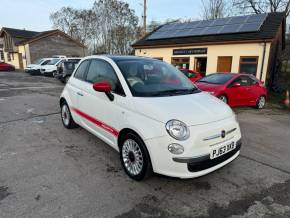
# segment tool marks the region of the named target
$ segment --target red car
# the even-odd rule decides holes
[[[14,71],[15,69],[16,68],[12,65],[2,62],[0,62],[0,71]]]
[[[201,74],[195,71],[190,70],[183,68],[178,69],[194,83],[202,78]]]
[[[239,106],[254,106],[259,109],[261,109],[265,107],[267,96],[267,91],[262,82],[252,75],[247,74],[225,73],[215,73],[217,74],[212,74],[205,77],[200,80],[196,83],[197,86],[200,90],[208,92],[228,104],[232,107]]]

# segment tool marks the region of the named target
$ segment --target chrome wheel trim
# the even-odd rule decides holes
[[[258,101],[258,106],[259,108],[263,108],[265,106],[266,100],[264,96],[261,96]]]
[[[143,158],[142,152],[137,142],[136,142],[132,139],[128,139],[123,143],[122,150],[122,156],[123,162],[125,167],[129,173],[135,176],[141,173],[143,166],[144,159]],[[134,156],[134,160],[132,160],[132,155]]]
[[[66,126],[68,126],[70,121],[70,115],[68,107],[65,103],[62,107],[61,114],[63,122]]]
[[[225,103],[227,103],[227,99],[226,96],[220,96],[219,99]]]

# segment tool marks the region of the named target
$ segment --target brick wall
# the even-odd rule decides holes
[[[31,62],[33,62],[38,59],[41,58],[50,57],[54,55],[65,55],[69,57],[74,56],[83,57],[87,55],[87,50],[75,42],[60,34],[55,34],[48,37],[30,43],[29,46],[30,54],[30,58]]]

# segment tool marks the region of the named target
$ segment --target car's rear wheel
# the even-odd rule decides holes
[[[265,96],[261,96],[257,99],[256,104],[256,108],[259,109],[263,109],[265,107],[266,103],[266,97]]]
[[[63,125],[68,129],[72,129],[77,127],[77,125],[74,121],[71,114],[69,107],[65,101],[61,106],[61,116]]]
[[[228,99],[225,95],[221,95],[220,97],[219,95],[219,99],[222,101],[227,104],[228,103]]]
[[[121,140],[120,145],[120,157],[122,165],[127,175],[131,178],[138,181],[142,180],[148,177],[152,172],[150,157],[146,147],[144,143],[140,138],[139,136],[133,133],[128,133],[128,134],[124,136]]]

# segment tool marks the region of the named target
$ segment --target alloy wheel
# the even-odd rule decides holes
[[[66,125],[64,126],[68,126],[70,122],[70,113],[67,105],[65,103],[62,107],[61,114],[62,119],[64,124]]]
[[[227,103],[227,97],[223,95],[218,98],[225,103]]]
[[[264,96],[261,96],[258,101],[258,108],[261,109],[265,106],[266,100]]]
[[[135,176],[141,173],[143,166],[143,157],[142,152],[137,142],[132,139],[127,139],[124,143],[122,147],[122,157],[124,165],[127,170],[131,175]]]

